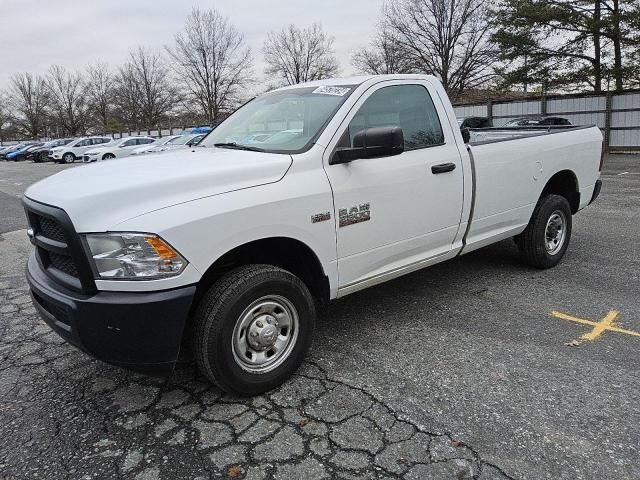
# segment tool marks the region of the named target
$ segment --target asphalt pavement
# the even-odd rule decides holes
[[[310,479],[322,478],[493,479],[640,479],[640,155],[611,155],[604,166],[602,194],[597,202],[575,216],[571,245],[563,262],[554,269],[540,271],[520,266],[514,242],[506,241],[336,301],[319,320],[313,347],[301,370],[277,391],[251,399],[230,398],[208,384],[192,365],[183,366],[169,379],[146,377],[98,362],[60,340],[40,321],[31,305],[23,272],[29,250],[20,198],[27,185],[63,169],[77,166],[0,162],[0,466],[0,479],[98,478],[173,479],[183,478]]]

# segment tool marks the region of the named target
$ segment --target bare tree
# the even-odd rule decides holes
[[[108,124],[113,106],[115,83],[115,78],[107,65],[103,63],[98,62],[87,67],[87,94],[90,114],[94,117],[94,124],[104,132],[108,131]]]
[[[169,113],[177,104],[179,100],[178,90],[171,80],[168,68],[159,53],[149,51],[139,46],[137,49],[131,52],[129,61],[119,68],[115,83],[115,102],[122,120],[130,128],[151,128],[157,126],[166,119]]]
[[[8,100],[15,116],[17,125],[23,133],[33,138],[36,138],[43,134],[45,129],[47,114],[46,110],[48,102],[48,90],[45,79],[40,76],[33,76],[31,73],[21,72],[13,75],[10,79],[9,96]]]
[[[64,133],[73,136],[77,135],[84,132],[86,128],[85,122],[88,110],[87,105],[86,88],[82,75],[78,72],[69,72],[63,66],[53,65],[49,71],[46,80],[50,98],[50,108],[53,119]]]
[[[15,127],[14,120],[9,109],[7,107],[7,100],[5,92],[0,91],[0,144],[6,139],[10,137],[12,133],[15,133]]]
[[[264,44],[263,51],[267,66],[265,71],[268,75],[272,75],[282,79],[286,84],[291,85],[331,77],[338,73],[339,67],[333,49],[333,37],[327,36],[319,23],[314,23],[310,28],[301,29],[292,24],[278,32],[270,32]]]
[[[141,101],[135,70],[130,62],[119,67],[114,79],[114,106],[115,112],[119,120],[129,129],[138,129],[141,125],[141,118],[142,114]]]
[[[352,57],[352,65],[359,71],[363,73],[380,75],[381,74],[395,74],[412,73],[417,70],[414,65],[414,60],[409,50],[403,45],[398,42],[393,33],[388,30],[383,28],[378,32],[369,46],[361,48],[354,53]]]
[[[397,0],[399,1],[386,3],[383,9],[385,25],[393,34],[398,44],[409,52],[417,69],[438,76],[449,93],[454,94],[459,93],[466,89],[480,86],[486,83],[492,75],[491,66],[496,56],[494,49],[489,41],[491,26],[487,17],[486,0]]]
[[[175,44],[173,48],[167,47],[168,52],[174,61],[176,72],[183,82],[189,95],[188,99],[204,117],[209,124],[214,124],[221,113],[230,111],[240,103],[243,90],[251,80],[252,68],[251,49],[245,46],[244,38],[228,20],[215,9],[203,11],[195,7],[185,22],[184,31],[175,35]]]

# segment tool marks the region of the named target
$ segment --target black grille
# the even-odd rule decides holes
[[[66,237],[62,228],[58,222],[54,220],[50,219],[46,217],[40,216],[39,219],[40,232],[44,237],[60,242],[66,242]]]
[[[78,272],[75,264],[72,258],[68,256],[59,254],[52,252],[48,252],[50,262],[50,266],[66,274],[74,277],[78,277]]]
[[[85,293],[95,292],[95,285],[92,271],[81,240],[68,216],[62,209],[39,203],[25,197],[24,203],[29,222],[34,234],[31,241],[36,247],[36,255],[40,268],[55,282],[72,290]]]
[[[67,311],[63,308],[56,305],[44,299],[36,293],[32,291],[33,296],[36,301],[40,306],[54,317],[58,321],[68,325],[70,324],[69,317]]]

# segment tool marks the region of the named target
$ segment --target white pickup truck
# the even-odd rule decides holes
[[[525,264],[544,269],[559,263],[569,244],[573,215],[594,200],[599,193],[602,135],[597,127],[567,127],[537,130],[495,129],[461,132],[444,89],[434,77],[421,75],[388,75],[326,80],[278,89],[255,98],[231,115],[196,147],[163,155],[148,155],[122,162],[107,162],[66,170],[28,188],[24,200],[34,251],[28,262],[27,274],[35,305],[46,322],[65,339],[101,360],[123,366],[152,371],[171,371],[184,347],[189,345],[203,374],[226,391],[246,395],[261,393],[283,382],[300,365],[310,345],[318,307],[334,299],[507,238],[515,238]]]

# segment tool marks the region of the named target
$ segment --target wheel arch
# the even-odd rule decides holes
[[[301,279],[305,284],[318,304],[322,306],[326,305],[329,300],[330,290],[329,279],[318,256],[310,246],[300,240],[294,238],[281,236],[275,236],[253,240],[237,246],[218,257],[207,269],[198,284],[196,295],[196,300],[219,278],[225,273],[242,265],[255,264],[267,264],[282,268],[292,273]]]
[[[540,197],[550,194],[555,194],[565,197],[570,205],[572,214],[574,214],[578,211],[580,203],[580,193],[578,180],[576,174],[571,170],[560,170],[550,177],[542,191]]]

